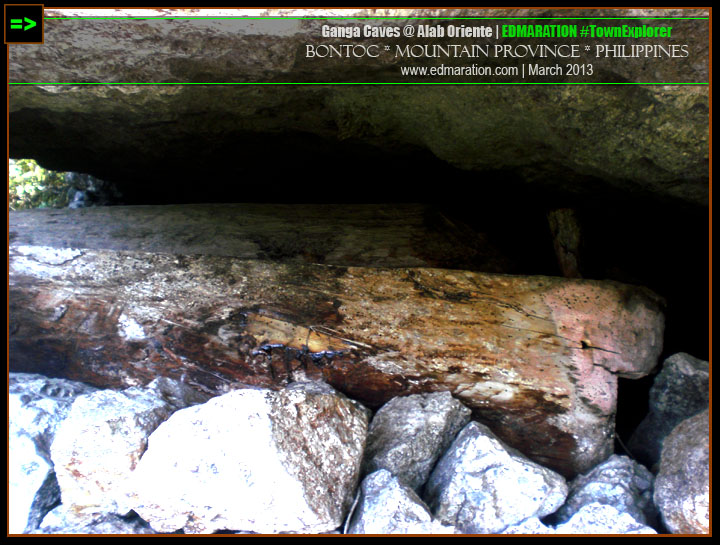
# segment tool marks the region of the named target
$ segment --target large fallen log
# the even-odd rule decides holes
[[[9,249],[10,370],[66,377],[104,387],[121,387],[147,382],[160,375],[177,378],[213,395],[247,385],[279,387],[290,381],[320,379],[374,409],[395,396],[432,391],[448,390],[473,409],[474,417],[489,425],[500,437],[535,460],[569,476],[590,468],[612,452],[616,395],[616,376],[641,377],[655,366],[662,346],[663,318],[658,298],[645,290],[615,283],[543,277],[521,277],[429,268],[383,268],[345,267],[294,262],[279,263],[230,257],[62,248],[17,243],[17,237]]]

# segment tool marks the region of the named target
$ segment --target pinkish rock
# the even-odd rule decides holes
[[[95,385],[115,387],[147,382],[164,374],[210,394],[220,394],[237,383],[277,389],[294,380],[321,380],[375,410],[394,397],[446,390],[473,411],[473,418],[486,423],[501,439],[537,462],[570,477],[590,469],[613,453],[616,377],[640,377],[654,367],[662,347],[664,319],[659,298],[644,289],[610,282],[485,274],[470,271],[423,268],[391,269],[260,262],[213,256],[61,249],[16,245],[10,247],[10,320],[24,325],[11,335],[11,369],[21,371],[37,362],[36,351],[51,347],[64,361],[66,375]]]
[[[709,505],[710,501],[710,458],[709,441],[710,437],[709,410],[706,410],[682,422],[664,439],[659,472],[655,482],[654,499],[666,526],[673,534],[708,534],[710,521]]]

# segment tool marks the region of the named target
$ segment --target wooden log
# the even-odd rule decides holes
[[[160,375],[174,377],[213,395],[245,385],[279,387],[296,380],[323,380],[374,409],[397,395],[448,390],[473,409],[474,417],[488,424],[502,439],[537,461],[570,476],[588,469],[612,453],[617,376],[641,377],[655,367],[662,345],[663,319],[658,298],[645,290],[614,283],[542,277],[520,277],[428,268],[360,268],[301,263],[274,263],[225,257],[59,248],[13,243],[10,248],[10,370],[66,377],[105,387],[121,387],[147,382]]]

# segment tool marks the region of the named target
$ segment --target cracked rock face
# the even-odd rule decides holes
[[[685,353],[678,353],[666,359],[650,390],[649,413],[634,432],[628,444],[629,448],[637,458],[651,467],[659,463],[664,438],[682,421],[708,408],[710,395],[709,380],[709,363]]]
[[[75,399],[67,417],[61,422],[51,448],[51,454],[61,491],[63,503],[79,515],[96,513],[105,510],[125,515],[131,509],[124,504],[125,484],[146,449],[148,436],[177,409],[193,403],[204,401],[207,397],[188,390],[186,386],[164,378],[158,378],[146,387],[133,387],[121,391],[103,390],[80,396]]]
[[[567,501],[552,517],[557,523],[566,523],[585,506],[592,503],[598,503],[611,506],[621,513],[629,513],[640,525],[655,526],[658,522],[656,509],[652,499],[654,477],[645,467],[625,456],[613,455],[588,473],[577,477],[569,484],[569,493]]]
[[[710,532],[710,432],[709,409],[680,422],[664,440],[659,472],[655,484],[654,500],[668,529],[673,533],[706,534]]]
[[[60,501],[60,492],[50,455],[50,448],[54,441],[56,432],[62,420],[66,418],[76,397],[96,391],[92,386],[63,379],[25,373],[10,373],[8,403],[9,429],[8,443],[9,451],[8,469],[9,473],[9,493],[13,499],[9,505],[8,527],[11,534],[35,529],[47,511]]]
[[[394,398],[378,410],[371,422],[365,454],[364,470],[367,474],[382,469],[387,470],[405,484],[418,491],[426,481],[437,459],[448,447],[456,435],[470,420],[471,411],[446,391],[430,394],[420,394]]]
[[[133,509],[157,531],[170,532],[182,529],[187,533],[209,533],[219,530],[250,531],[263,533],[294,532],[317,533],[331,531],[341,526],[350,506],[358,479],[368,422],[367,410],[322,384],[298,383],[280,392],[261,389],[242,389],[214,398],[205,404],[176,412],[150,437],[148,449],[133,474],[133,492],[130,498]]]
[[[532,462],[514,450],[506,448],[484,425],[472,421],[462,430],[446,453],[438,462],[427,484],[424,497],[436,518],[446,524],[454,526],[462,533],[498,533],[513,525],[532,517],[540,518],[557,510],[564,502],[568,492],[567,484],[562,476]]]
[[[497,172],[521,177],[531,183],[582,194],[614,190],[699,204],[708,204],[709,95],[707,86],[464,86],[436,88],[432,86],[236,86],[37,86],[10,88],[10,152],[13,157],[36,157],[46,168],[86,172],[117,183],[121,192],[132,200],[140,193],[171,190],[176,197],[197,179],[207,179],[209,165],[224,165],[203,190],[215,195],[227,177],[247,180],[248,164],[255,162],[265,174],[292,173],[305,164],[310,153],[321,164],[339,156],[385,156],[391,149],[409,163],[433,158],[463,170],[479,173]],[[397,81],[396,64],[343,59],[320,63],[304,57],[305,46],[318,40],[320,28],[330,15],[422,17],[445,16],[548,16],[543,10],[397,10],[229,11],[220,15],[314,15],[316,20],[190,22],[185,20],[134,21],[132,27],[116,20],[95,20],[91,27],[79,20],[46,21],[44,47],[10,47],[10,80],[21,82],[240,82],[367,81]],[[699,62],[678,65],[698,81],[707,81],[707,21],[690,22],[684,36]],[[597,60],[611,80],[626,81],[641,74],[653,79],[652,67]],[[642,15],[641,11],[574,11],[563,16]],[[387,182],[369,178],[364,181],[367,194],[388,194]],[[284,196],[300,200],[308,189],[289,183]],[[242,184],[240,193],[263,194],[266,188]],[[154,16],[191,15],[195,13],[150,10]],[[46,15],[83,15],[83,11],[46,11]],[[688,81],[687,74],[669,73],[667,81]],[[683,11],[655,10],[652,15],[689,15]],[[283,161],[277,161],[276,149],[283,148]],[[378,22],[377,26],[397,24],[398,20]],[[228,164],[227,156],[240,159],[237,164]],[[134,13],[115,10],[114,16]],[[707,17],[707,11],[689,12]]]
[[[442,524],[434,520],[428,508],[409,486],[404,484],[384,468],[367,476],[362,482],[359,501],[348,528],[348,534],[454,534],[454,528]]]

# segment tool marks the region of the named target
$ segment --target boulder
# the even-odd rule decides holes
[[[236,390],[212,399],[206,403],[176,412],[151,435],[147,450],[133,473],[129,497],[133,509],[158,532],[210,533],[222,530],[267,533],[291,532],[316,533],[332,531],[341,526],[349,510],[358,482],[368,423],[368,410],[321,383],[296,383],[281,391],[253,388]]]
[[[709,409],[680,422],[664,440],[659,471],[655,483],[654,500],[662,516],[662,520],[670,531],[677,534],[709,534],[710,525],[709,513],[710,497]]]
[[[76,398],[66,419],[60,424],[51,448],[51,454],[61,491],[63,504],[71,509],[79,516],[106,512],[124,515],[130,510],[125,504],[124,497],[127,480],[145,451],[148,437],[160,424],[179,408],[206,400],[208,396],[203,396],[172,380],[160,377],[144,388],[132,387],[121,391],[103,390],[80,396]]]
[[[454,526],[462,533],[498,533],[513,525],[531,517],[541,518],[554,512],[564,503],[568,491],[567,485],[562,476],[529,460],[513,449],[506,447],[488,428],[477,422],[470,422],[458,435],[447,452],[441,457],[431,475],[425,489],[424,498],[436,518],[446,524]]]
[[[11,535],[30,532],[38,526],[44,515],[60,502],[60,491],[52,464],[44,457],[39,454],[36,445],[28,435],[11,433],[8,446],[9,496],[8,531]]]
[[[709,363],[698,359],[686,353],[678,353],[666,359],[650,390],[649,397],[649,412],[632,435],[628,443],[629,450],[649,467],[653,467],[659,462],[664,438],[682,421],[706,409],[709,405],[710,392],[709,383]]]
[[[639,522],[627,512],[619,511],[611,505],[605,503],[593,502],[584,505],[566,522],[557,526],[554,532],[558,534],[656,534],[657,532],[652,528]]]
[[[571,519],[583,506],[593,503],[610,505],[619,513],[628,513],[642,525],[653,526],[657,524],[658,514],[653,502],[653,486],[654,476],[643,466],[635,462],[626,456],[614,455],[588,472],[573,479],[569,484],[569,493],[566,502],[551,518],[557,523],[564,523]]]
[[[359,500],[346,533],[351,534],[451,534],[455,533],[453,528],[434,521],[432,515],[427,507],[411,488],[404,484],[387,470],[381,469],[365,477],[362,483]]]
[[[8,449],[9,497],[8,531],[13,534],[33,531],[48,511],[60,502],[60,492],[50,455],[50,449],[61,421],[66,417],[75,398],[81,395],[94,392],[95,388],[86,384],[57,378],[50,378],[39,375],[22,373],[10,373],[8,401],[9,433]]]
[[[469,422],[471,411],[446,391],[428,394],[416,394],[392,399],[377,411],[372,420],[369,431],[364,462],[364,473],[369,474],[381,469],[387,470],[401,482],[418,492],[427,480],[437,460],[447,449],[459,431]]]
[[[60,505],[45,516],[39,528],[31,533],[38,534],[157,534],[148,524],[133,513],[123,516],[111,513],[96,513],[88,515],[78,515],[71,506]]]
[[[555,527],[546,525],[536,517],[532,517],[503,531],[503,534],[640,534],[656,534],[657,532],[652,528],[639,522],[627,512],[619,511],[610,504],[595,502],[585,504],[578,510],[565,522]]]

